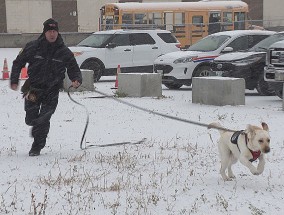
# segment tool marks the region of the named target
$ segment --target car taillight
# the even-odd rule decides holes
[[[75,57],[79,56],[83,54],[83,52],[73,52],[74,57]]]
[[[180,49],[181,48],[181,44],[176,44],[175,46]]]

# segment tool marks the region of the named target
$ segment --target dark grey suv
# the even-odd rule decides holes
[[[227,77],[244,78],[246,84],[246,88],[251,90],[256,89],[260,95],[275,95],[274,91],[264,79],[264,69],[266,58],[266,52],[270,45],[278,41],[284,40],[284,32],[280,32],[266,38],[247,51],[231,53],[222,55],[216,58],[211,65],[212,70],[219,76]]]

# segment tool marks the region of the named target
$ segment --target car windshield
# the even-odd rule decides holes
[[[222,35],[214,36],[216,35],[212,35],[207,37],[206,37],[203,39],[202,39],[188,48],[187,50],[192,51],[200,51],[204,52],[213,51],[217,49],[226,41],[231,37],[227,35]]]
[[[103,46],[109,39],[110,38],[114,35],[112,34],[94,34],[90,35],[90,36],[86,38],[77,45],[77,46],[81,46],[90,47],[99,48]]]
[[[283,40],[284,40],[284,33],[277,33],[279,34],[274,34],[266,38],[258,43],[249,50],[249,51],[258,52],[262,52],[266,51],[269,47],[271,45],[276,42]]]

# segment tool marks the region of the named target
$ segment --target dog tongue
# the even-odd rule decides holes
[[[250,150],[253,157],[250,161],[251,161],[251,162],[256,160],[256,158],[257,160],[260,155],[262,153],[259,151],[254,151]]]

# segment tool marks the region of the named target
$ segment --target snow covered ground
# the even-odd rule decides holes
[[[266,214],[281,215],[284,211],[283,196],[284,162],[283,131],[284,113],[282,109],[282,101],[276,96],[259,96],[255,91],[247,91],[245,106],[226,106],[222,107],[194,104],[191,100],[191,88],[185,87],[179,90],[169,90],[163,88],[163,98],[120,98],[130,103],[157,112],[204,123],[219,121],[225,127],[238,130],[245,129],[247,124],[259,125],[263,121],[269,125],[271,137],[271,152],[267,155],[264,173],[258,176],[252,175],[246,167],[238,163],[233,168],[237,179],[224,183],[219,173],[220,164],[218,156],[217,141],[219,134],[216,130],[207,130],[206,128],[169,119],[129,107],[110,98],[89,98],[100,95],[94,92],[72,93],[72,98],[86,106],[89,112],[90,120],[84,144],[99,145],[82,151],[79,146],[86,120],[86,114],[84,109],[70,100],[66,92],[61,92],[58,107],[51,121],[51,127],[46,146],[39,157],[29,157],[28,153],[33,139],[29,135],[30,129],[24,122],[23,100],[20,93],[10,90],[8,80],[0,80],[1,141],[0,150],[0,168],[1,172],[0,189],[0,214],[20,215],[25,214],[119,214],[152,215],[215,214],[255,215]],[[97,90],[113,95],[114,77],[104,77],[102,82],[94,84]],[[0,66],[6,56],[10,70],[18,49],[0,49]],[[138,141],[146,137],[144,144],[98,147],[101,145],[127,141]]]

